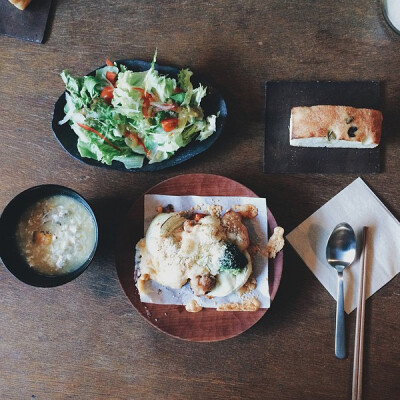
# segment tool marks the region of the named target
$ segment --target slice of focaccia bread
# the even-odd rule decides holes
[[[16,6],[18,9],[23,10],[28,6],[31,1],[32,0],[9,0],[9,2]]]
[[[344,106],[319,105],[310,107],[295,107],[291,109],[290,128],[290,146],[313,147],[358,148],[372,148],[378,146],[381,136],[381,129],[383,117],[380,111],[369,109],[361,109]]]

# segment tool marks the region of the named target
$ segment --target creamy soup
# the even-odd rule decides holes
[[[89,257],[95,245],[96,237],[96,229],[94,221],[90,213],[83,204],[71,197],[63,195],[56,195],[39,201],[25,211],[18,224],[16,235],[19,248],[29,265],[40,273],[48,275],[56,275],[68,273],[80,267]]]

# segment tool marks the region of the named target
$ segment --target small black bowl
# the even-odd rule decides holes
[[[0,218],[0,256],[4,264],[9,271],[20,280],[25,283],[33,286],[42,287],[53,287],[61,285],[71,281],[80,275],[90,264],[95,254],[98,241],[98,228],[96,219],[92,210],[84,198],[76,192],[69,188],[57,185],[46,184],[30,188],[17,195],[5,208]],[[29,266],[25,259],[18,248],[16,237],[16,231],[18,223],[24,211],[30,206],[40,200],[55,195],[65,195],[73,198],[81,203],[89,212],[93,219],[96,232],[95,245],[89,257],[82,266],[71,272],[59,275],[45,275],[38,272]]]

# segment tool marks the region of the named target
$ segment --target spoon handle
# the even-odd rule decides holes
[[[338,359],[342,359],[346,358],[346,350],[345,327],[344,302],[343,276],[343,272],[338,272],[338,277],[337,300],[336,321],[335,344],[335,354]]]

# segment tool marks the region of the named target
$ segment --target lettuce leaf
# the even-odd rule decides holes
[[[114,157],[114,160],[121,162],[125,165],[125,168],[129,169],[136,168],[140,168],[143,166],[144,156],[136,155],[131,155]]]
[[[216,130],[216,120],[217,116],[216,115],[212,115],[208,117],[207,116],[206,122],[201,130],[199,135],[196,140],[202,141],[206,139],[213,134]]]
[[[193,72],[188,69],[183,69],[179,72],[178,76],[178,80],[179,86],[185,93],[185,97],[182,103],[180,104],[185,105],[189,105],[192,97],[193,90],[193,86],[190,80],[190,79],[193,74]]]
[[[195,139],[204,140],[216,131],[216,114],[205,118],[200,105],[208,89],[200,84],[194,89],[191,79],[193,73],[188,69],[181,70],[176,79],[159,73],[155,68],[157,51],[148,71],[134,72],[121,65],[106,66],[97,70],[93,76],[74,77],[66,70],[60,73],[66,87],[65,117],[58,123],[62,124],[68,122],[78,137],[78,149],[82,157],[88,157],[109,165],[114,161],[122,162],[126,168],[141,168],[146,157],[152,163],[160,162],[172,156],[175,152]],[[113,84],[106,77],[107,72],[117,73],[117,81],[113,90],[113,98],[110,105],[101,96],[102,89]],[[178,118],[178,125],[171,131],[164,131],[162,121],[168,118]],[[89,126],[101,135],[80,127],[77,123]],[[134,133],[139,140],[133,140],[129,133]],[[177,86],[183,91],[176,93]],[[144,110],[151,115],[143,116]]]

